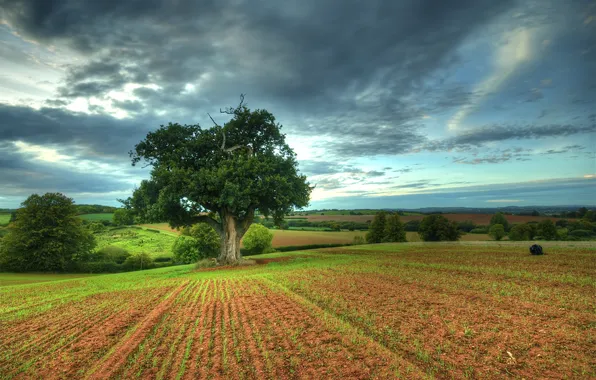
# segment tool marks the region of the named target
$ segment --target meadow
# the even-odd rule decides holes
[[[132,227],[125,227],[121,228],[111,228],[96,234],[97,250],[109,245],[116,246],[126,249],[130,254],[141,253],[147,253],[153,258],[160,256],[165,257],[171,257],[172,253],[171,249],[177,237],[174,233],[166,231],[150,231],[150,230]]]
[[[108,221],[112,221],[113,217],[113,213],[94,213],[90,214],[83,214],[79,216],[84,220],[95,222],[106,220]]]
[[[11,214],[9,213],[0,213],[0,226],[4,226],[8,225],[8,224],[10,220]]]
[[[485,242],[419,243],[369,245],[257,256],[258,265],[201,270],[186,266],[24,285],[0,286],[0,378],[30,377],[141,378],[353,378],[396,377],[409,378],[587,378],[596,376],[593,353],[596,319],[593,300],[596,289],[596,249],[591,243],[545,243],[545,256],[529,256],[526,244]]]

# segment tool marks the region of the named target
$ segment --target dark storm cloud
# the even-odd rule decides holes
[[[59,166],[53,163],[45,163],[28,159],[23,155],[15,152],[14,146],[3,143],[0,147],[0,171],[2,175],[0,182],[0,196],[27,196],[33,193],[58,192],[71,193],[103,193],[115,191],[125,191],[133,187],[123,177],[118,178],[97,173],[81,172]]]
[[[581,124],[573,125],[552,124],[539,126],[533,125],[521,125],[503,126],[497,125],[487,126],[464,132],[452,138],[444,140],[428,142],[423,148],[430,151],[448,151],[453,149],[464,150],[480,147],[487,143],[514,140],[527,140],[571,136],[569,135],[596,133],[596,124],[582,125]]]
[[[458,85],[444,85],[445,69],[459,61],[455,50],[466,37],[514,5],[515,1],[469,0],[449,1],[427,0],[414,2],[384,1],[373,2],[320,0],[302,1],[291,5],[270,0],[259,4],[247,1],[152,1],[0,0],[0,16],[22,35],[44,42],[65,44],[92,58],[89,62],[71,66],[59,94],[64,97],[95,96],[101,98],[111,91],[120,90],[129,82],[158,85],[160,90],[138,89],[134,92],[143,104],[117,103],[113,105],[138,113],[143,107],[149,110],[167,110],[170,117],[186,122],[198,112],[205,113],[226,105],[241,92],[248,92],[249,100],[271,109],[293,134],[332,136],[338,139],[325,146],[341,157],[380,154],[400,154],[425,141],[417,122],[425,113],[459,106],[468,102],[476,95]],[[197,83],[197,92],[185,91],[186,83]]]
[[[146,133],[159,127],[158,122],[139,119],[118,120],[108,115],[94,115],[71,112],[65,109],[51,108],[43,108],[36,110],[28,107],[14,106],[0,104],[0,142],[21,140],[32,144],[62,144],[62,146],[79,146],[86,150],[89,155],[114,156],[127,160],[127,152],[133,148],[135,144],[145,137]]]

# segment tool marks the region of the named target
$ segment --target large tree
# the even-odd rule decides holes
[[[213,227],[220,236],[221,247],[218,259],[220,263],[233,264],[240,260],[240,241],[253,221],[256,209],[265,217],[270,216],[279,224],[285,215],[295,208],[302,208],[308,204],[311,188],[305,177],[298,172],[295,154],[285,141],[285,135],[280,132],[281,127],[270,112],[260,109],[250,111],[241,99],[240,106],[222,111],[232,117],[223,127],[217,124],[205,130],[198,125],[181,125],[173,122],[149,134],[131,152],[133,166],[143,159],[152,167],[151,179],[143,184],[125,204],[146,218],[167,220],[172,227],[182,227],[203,222]]]
[[[89,254],[96,244],[93,235],[82,225],[82,220],[77,214],[77,210],[71,199],[59,193],[47,193],[41,196],[34,193],[22,203],[22,207],[16,213],[16,219],[9,227],[9,233],[5,236],[0,254],[0,265],[6,269],[16,271],[63,271],[68,269],[70,264],[79,258]]]

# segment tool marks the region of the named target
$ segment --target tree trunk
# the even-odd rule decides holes
[[[225,215],[222,219],[222,233],[220,234],[221,242],[220,254],[218,258],[218,262],[225,265],[230,264],[238,264],[241,258],[240,249],[240,241],[242,237],[242,231],[238,231],[236,218],[230,215]]]

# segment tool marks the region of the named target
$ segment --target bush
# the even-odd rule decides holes
[[[181,236],[176,239],[172,249],[173,255],[173,261],[177,263],[184,264],[189,264],[198,261],[200,257],[199,252],[199,245],[198,240],[194,238],[189,236]]]
[[[192,226],[190,230],[190,235],[197,240],[197,245],[199,254],[198,259],[204,258],[217,257],[220,251],[220,236],[212,227],[205,223],[199,223]]]
[[[590,237],[594,236],[594,233],[590,230],[574,230],[569,232],[568,231],[568,236],[576,237],[581,238]]]
[[[123,263],[123,267],[130,270],[135,270],[150,269],[154,267],[152,258],[149,254],[145,253],[137,253],[128,257]]]
[[[197,261],[195,265],[196,270],[197,269],[201,269],[205,268],[214,267],[217,265],[216,261],[212,259],[202,259],[198,261]]]
[[[155,263],[159,263],[170,262],[172,261],[172,257],[170,256],[158,256],[152,259]]]
[[[425,216],[421,222],[419,229],[419,234],[423,241],[457,241],[461,235],[461,231],[457,230],[457,223],[450,221],[442,215],[434,214],[436,215],[431,215]]]
[[[406,222],[404,225],[404,230],[410,232],[417,232],[419,228],[420,222],[420,220],[413,220]]]
[[[490,227],[489,234],[494,240],[500,241],[506,235],[505,232],[504,226],[500,224],[495,224]]]
[[[476,234],[488,234],[489,230],[488,227],[477,227],[479,228],[475,228],[469,231],[469,233]]]
[[[126,259],[130,257],[131,255],[127,250],[121,247],[115,246],[110,246],[103,247],[95,252],[88,261],[104,261],[113,262],[119,264],[124,263]]]
[[[271,245],[273,237],[273,234],[265,227],[261,225],[257,224],[252,224],[244,236],[243,241],[244,248],[251,254],[258,254],[265,253],[266,251],[271,249]]]
[[[354,236],[353,240],[353,244],[356,245],[362,245],[366,243],[364,237],[360,236]]]

